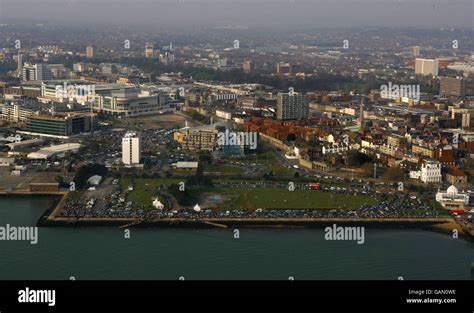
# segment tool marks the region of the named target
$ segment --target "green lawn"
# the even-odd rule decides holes
[[[146,207],[151,207],[153,199],[154,193],[155,188],[161,185],[167,185],[183,181],[183,179],[169,178],[136,178],[135,181],[135,185],[134,189],[127,197],[126,201],[132,201],[134,207],[142,205]],[[127,178],[121,178],[120,183],[122,190],[122,192],[126,190],[130,183],[131,179]]]
[[[241,167],[224,164],[206,164],[204,167],[204,172],[216,173],[231,174],[242,174],[246,171]]]
[[[290,191],[286,189],[274,189],[254,188],[250,189],[238,188],[223,188],[218,191],[233,193],[237,195],[237,200],[228,204],[230,209],[243,208],[255,209],[259,208],[290,209],[331,209],[338,208],[355,209],[364,204],[373,204],[377,203],[377,199],[362,195],[343,195],[326,192],[310,190],[298,190]]]
[[[363,195],[344,195],[326,192],[311,190],[298,190],[290,191],[286,189],[247,188],[202,188],[191,191],[198,197],[202,192],[219,193],[225,193],[234,194],[233,200],[223,204],[223,208],[234,209],[244,208],[255,209],[259,208],[290,209],[332,209],[336,208],[355,209],[359,207],[363,204],[374,204],[378,201],[371,197]],[[151,207],[152,199],[154,195],[155,188],[162,184],[167,185],[183,181],[183,179],[173,178],[136,178],[134,191],[127,196],[127,201],[133,201],[134,206],[140,206]],[[127,188],[131,179],[127,178],[121,178],[120,183],[124,192]]]
[[[294,170],[281,165],[270,165],[265,168],[265,172],[267,172],[267,173],[271,171],[276,175],[284,175],[293,174],[294,172]]]
[[[256,155],[254,155],[250,154],[244,157],[240,158],[234,158],[232,159],[239,162],[250,163],[261,164],[268,165],[272,165],[278,162],[273,152],[263,152],[265,153],[260,153]]]

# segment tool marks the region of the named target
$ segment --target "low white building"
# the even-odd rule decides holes
[[[87,181],[89,183],[87,184],[94,185],[99,185],[102,180],[102,176],[96,175],[89,177]]]
[[[288,159],[299,159],[301,157],[300,153],[300,149],[296,147],[294,147],[293,151],[291,151],[285,154],[285,157]]]
[[[438,162],[433,161],[429,161],[422,164],[420,170],[416,171],[410,171],[410,178],[417,179],[421,180],[424,183],[439,183],[442,181],[441,168],[441,164]]]
[[[197,170],[198,166],[198,162],[194,161],[180,161],[176,163],[171,164],[174,169],[183,170]]]
[[[224,119],[228,120],[232,119],[232,113],[221,110],[216,110],[216,116]]]
[[[157,198],[152,202],[154,203],[152,203],[155,208],[161,210],[165,209],[164,208],[164,205],[160,202],[158,198]]]
[[[60,157],[64,155],[64,154],[68,152],[72,152],[74,153],[78,151],[81,146],[81,144],[77,143],[65,143],[67,144],[54,145],[47,147],[42,148],[35,152],[32,152],[27,155],[28,159],[48,159],[54,157]]]
[[[357,150],[361,147],[360,146],[359,144],[338,144],[336,143],[331,145],[325,146],[323,146],[322,151],[323,155],[328,154],[338,154],[344,152],[344,151]]]
[[[436,201],[440,203],[444,208],[449,209],[463,209],[469,205],[469,194],[465,193],[460,193],[456,187],[453,185],[448,188],[446,192],[438,191],[436,195]]]

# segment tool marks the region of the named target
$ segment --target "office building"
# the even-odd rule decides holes
[[[68,77],[68,75],[69,69],[68,69],[62,64],[48,64],[49,70],[50,68],[51,74],[53,79],[64,79]]]
[[[365,127],[364,118],[364,98],[361,98],[360,106],[359,111],[359,117],[360,129],[363,129]]]
[[[93,103],[93,110],[107,114],[121,116],[134,116],[152,114],[160,114],[175,110],[167,99],[169,98],[159,94],[155,94],[138,89],[129,89],[113,90],[106,92],[98,91],[96,87],[97,94]]]
[[[26,85],[16,86],[9,86],[4,87],[3,91],[5,95],[5,99],[8,100],[12,100],[13,102],[17,99],[28,98],[36,98],[41,96],[41,88],[36,85],[28,85],[24,84]]]
[[[289,63],[278,62],[276,66],[276,74],[281,75],[292,75],[293,73],[293,68],[291,64]]]
[[[93,114],[89,113],[58,113],[54,115],[46,114],[34,115],[30,115],[26,123],[25,132],[28,133],[48,137],[66,138],[83,133],[89,133],[95,128]]]
[[[22,74],[23,62],[23,55],[19,52],[17,56],[17,73],[20,78]]]
[[[40,100],[43,102],[52,102],[52,101],[65,103],[68,102],[76,102],[83,105],[91,101],[95,100],[95,89],[96,85],[89,83],[85,81],[77,80],[64,80],[60,81],[42,82],[41,87],[41,95]]]
[[[36,70],[34,66],[30,64],[25,64],[24,68],[23,66],[22,68],[21,77],[22,81],[29,81],[36,80]]]
[[[84,63],[74,63],[73,66],[73,71],[76,72],[84,72],[88,71],[88,64]]]
[[[89,58],[93,58],[94,56],[94,47],[92,45],[88,45],[86,48],[86,57]]]
[[[420,56],[420,47],[418,46],[413,46],[412,49],[412,56],[415,57],[415,58]]]
[[[173,63],[175,60],[174,52],[170,51],[166,51],[166,52],[159,54],[159,62],[164,64],[167,65]]]
[[[141,156],[141,138],[139,134],[135,132],[127,132],[122,139],[122,161],[125,165],[129,165],[140,164]]]
[[[52,74],[50,69],[48,65],[39,63],[37,64],[28,64],[28,63],[23,66],[22,71],[22,80],[25,81],[33,81],[52,80]]]
[[[433,59],[425,59],[417,58],[415,61],[415,74],[437,76],[438,74],[438,61]]]
[[[148,58],[154,58],[155,54],[154,49],[154,45],[152,44],[146,44],[145,49],[145,57]]]
[[[1,109],[1,116],[2,120],[8,121],[8,122],[23,123],[27,121],[34,113],[33,111],[29,109],[23,108],[18,104],[14,104],[16,105],[10,105],[2,106]]]
[[[195,127],[185,127],[173,133],[173,138],[175,142],[181,145],[182,149],[186,150],[201,151],[212,151],[216,148],[218,132],[221,131],[225,131],[225,129],[229,127],[226,123],[217,123],[213,124]]]
[[[247,74],[250,74],[252,71],[252,62],[250,61],[247,61],[243,62],[243,72]]]
[[[438,69],[446,69],[452,61],[450,60],[452,59],[444,58],[439,58],[435,59],[438,61]]]
[[[449,96],[464,97],[466,93],[466,83],[464,79],[460,77],[441,77],[440,80],[440,96],[445,97]]]
[[[292,96],[288,93],[279,93],[277,99],[277,118],[280,120],[303,119],[307,118],[309,114],[309,100],[308,96],[301,93],[294,93]]]

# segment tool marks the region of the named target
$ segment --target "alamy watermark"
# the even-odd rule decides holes
[[[365,227],[348,227],[338,226],[335,224],[333,224],[332,227],[325,227],[325,240],[340,240],[357,241],[357,244],[364,244],[365,240]]]
[[[65,82],[64,81],[63,85],[56,85],[55,89],[56,91],[56,97],[59,98],[65,99],[77,97],[85,97],[89,98],[90,97],[92,101],[93,100],[95,99],[95,85],[92,84],[82,85],[73,84],[75,85],[69,85]]]
[[[381,85],[380,90],[382,98],[389,98],[393,99],[398,98],[404,98],[404,97],[418,101],[420,100],[420,85],[404,85],[392,84],[392,82],[389,82],[388,85]]]
[[[257,132],[237,132],[229,131],[227,128],[225,132],[218,132],[217,137],[217,144],[220,146],[234,145],[239,146],[245,146],[253,150],[257,148]]]
[[[37,290],[26,287],[25,289],[19,290],[18,295],[18,303],[45,303],[51,307],[56,305],[56,290]]]
[[[11,226],[9,223],[4,226],[0,226],[0,241],[30,241],[30,244],[34,245],[38,243],[38,227],[23,227]]]

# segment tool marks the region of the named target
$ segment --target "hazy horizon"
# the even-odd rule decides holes
[[[473,0],[304,0],[192,0],[0,0],[0,23],[63,23],[93,25],[105,24],[142,27],[186,27],[195,26],[212,27],[229,25],[247,27],[271,27],[275,28],[316,27],[338,28],[343,27],[403,27],[436,28],[442,27],[469,28],[474,26],[474,9]]]

